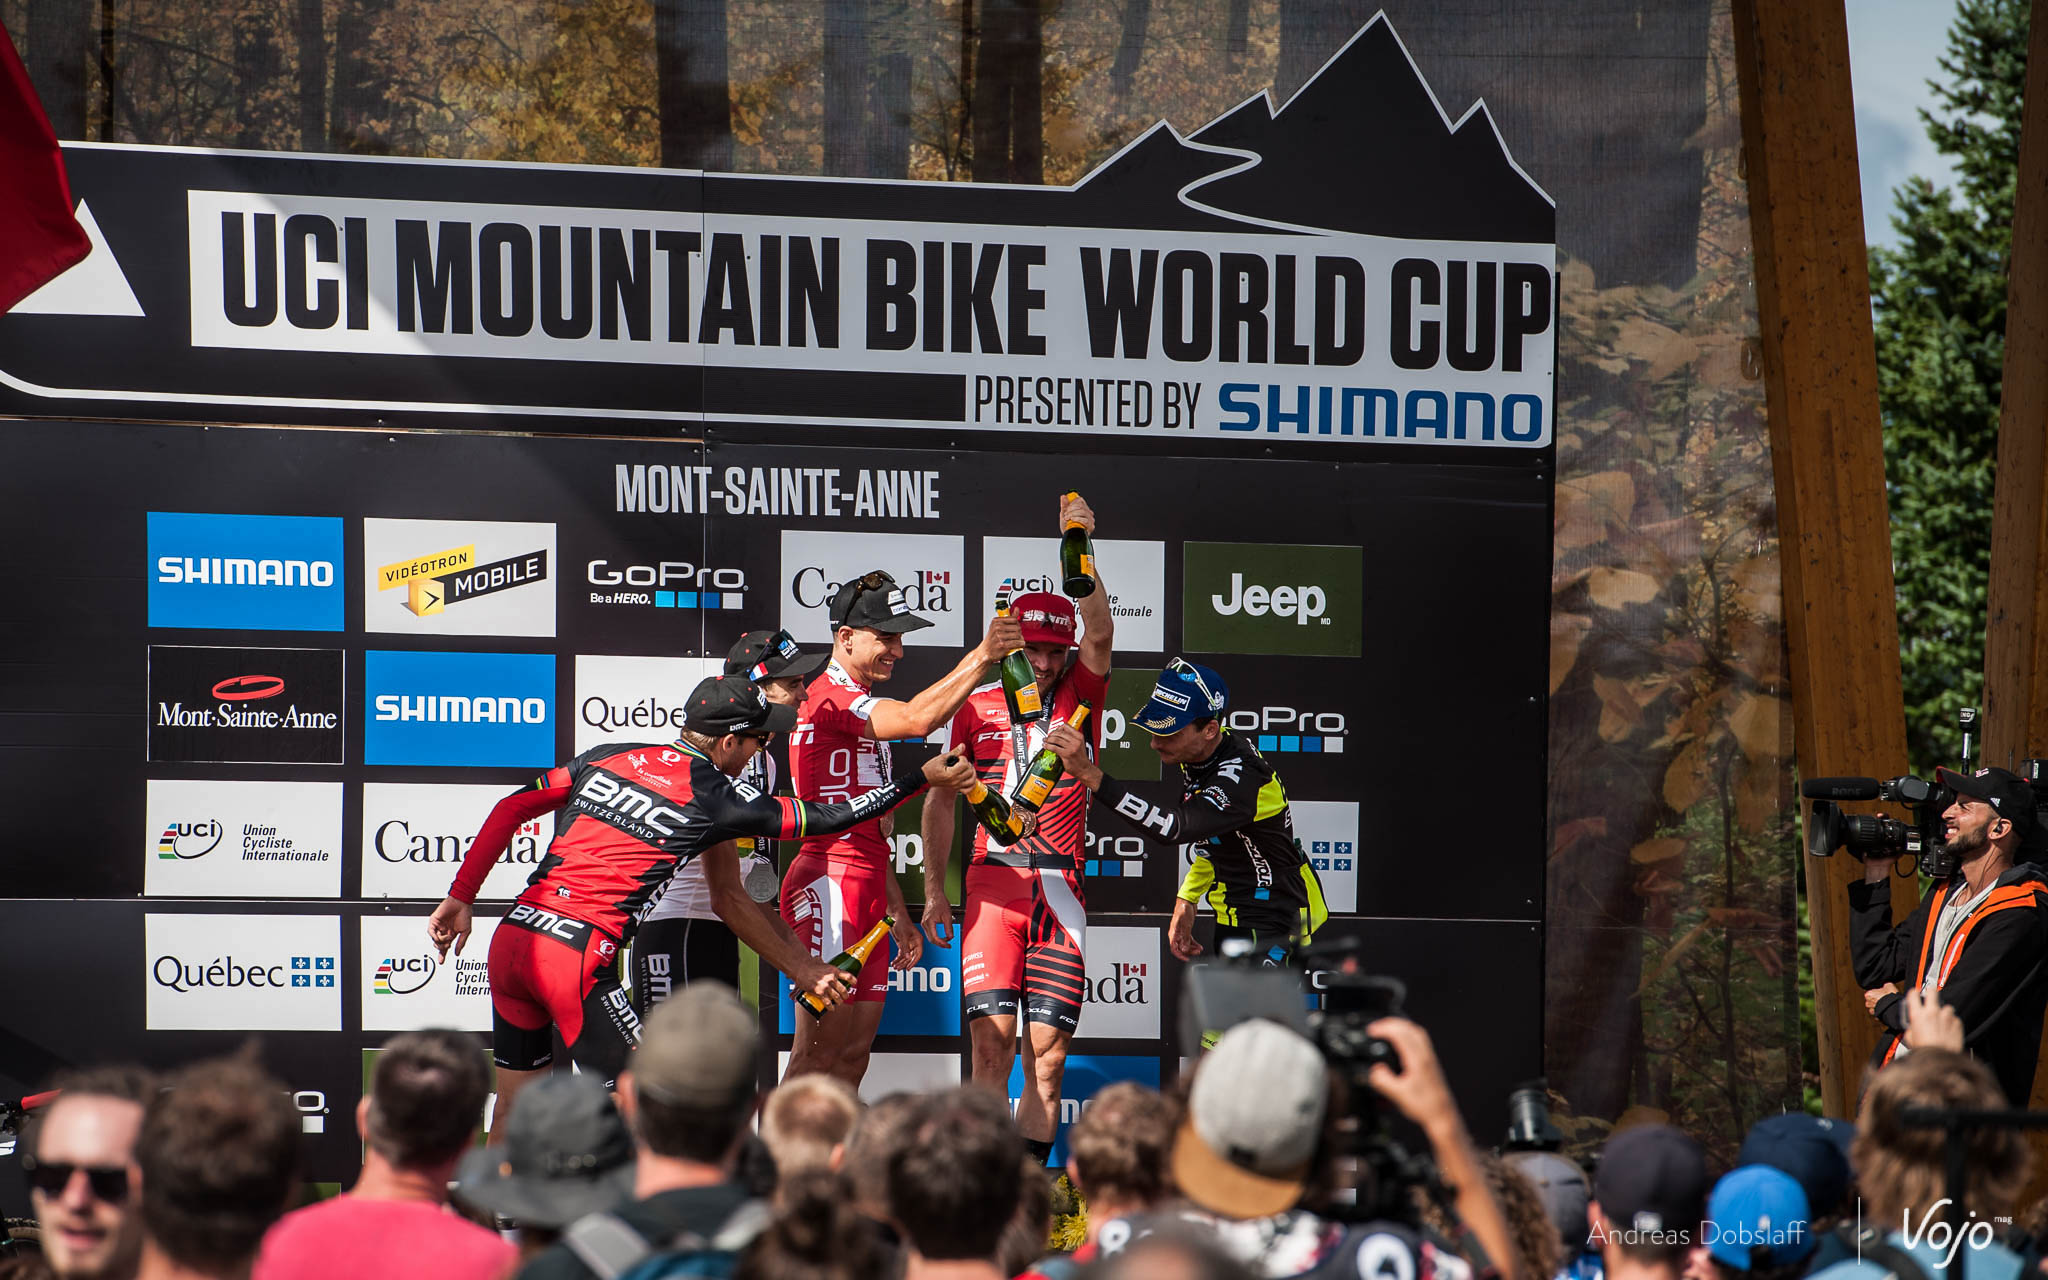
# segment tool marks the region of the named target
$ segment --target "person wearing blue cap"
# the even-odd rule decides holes
[[[1719,1280],[1787,1280],[1800,1274],[1815,1245],[1806,1195],[1798,1181],[1782,1170],[1761,1164],[1739,1167],[1718,1180],[1708,1202],[1705,1242]]]
[[[1185,781],[1179,806],[1162,809],[1132,792],[1088,757],[1082,735],[1064,726],[1055,728],[1046,739],[1070,775],[1092,791],[1113,814],[1141,835],[1169,845],[1190,844],[1194,860],[1181,886],[1168,929],[1168,943],[1178,959],[1191,960],[1204,949],[1192,936],[1196,904],[1206,898],[1216,916],[1216,947],[1221,954],[1254,954],[1267,966],[1289,966],[1328,916],[1322,889],[1314,868],[1295,839],[1288,798],[1276,771],[1249,742],[1227,730],[1219,718],[1228,705],[1228,689],[1216,671],[1175,657],[1159,675],[1150,698],[1133,721],[1152,735],[1152,745],[1164,764],[1180,766]]]

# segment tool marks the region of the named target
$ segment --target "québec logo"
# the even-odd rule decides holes
[[[588,561],[585,576],[590,587],[589,602],[594,605],[630,606],[734,611],[746,607],[747,582],[743,571],[736,568],[704,568],[685,561],[663,561],[653,564],[616,564],[604,559]]]
[[[424,953],[417,955],[387,957],[379,963],[373,977],[373,993],[381,995],[406,995],[420,990],[429,984],[438,972],[439,965],[434,955]]]
[[[187,860],[203,857],[219,845],[224,836],[224,826],[216,819],[210,818],[191,822],[174,822],[166,826],[159,840],[157,854],[160,859]]]
[[[336,958],[332,956],[291,956],[288,973],[286,965],[237,962],[231,953],[205,962],[185,962],[178,956],[165,954],[152,964],[152,978],[158,985],[180,992],[208,989],[335,987],[336,983]]]
[[[1307,851],[1313,866],[1320,872],[1350,872],[1355,870],[1355,844],[1351,841],[1314,840],[1309,843]]]

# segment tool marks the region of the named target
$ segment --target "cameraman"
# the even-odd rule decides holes
[[[1901,926],[1891,924],[1891,878],[1896,858],[1868,858],[1863,883],[1849,886],[1854,967],[1869,1010],[1891,1033],[1874,1057],[1881,1065],[1905,1054],[1906,1006],[1901,982],[1953,1009],[1962,1021],[1967,1049],[1989,1066],[2012,1104],[2024,1106],[2030,1097],[2048,999],[2048,883],[2031,863],[2015,861],[2024,835],[2037,825],[2033,788],[2015,774],[1993,766],[1967,776],[1939,768],[1937,778],[1957,796],[1944,815],[1943,853],[1957,866]]]
[[[1263,1280],[1311,1276],[1319,1280],[1375,1280],[1382,1274],[1462,1280],[1474,1274],[1508,1274],[1516,1256],[1505,1219],[1492,1194],[1425,1030],[1406,1019],[1384,1018],[1366,1029],[1395,1047],[1401,1069],[1375,1064],[1369,1077],[1372,1089],[1423,1130],[1431,1144],[1442,1179],[1455,1193],[1453,1209],[1467,1237],[1467,1258],[1405,1221],[1340,1223],[1299,1208],[1313,1180],[1328,1167],[1331,1113],[1344,1105],[1321,1054],[1310,1040],[1274,1022],[1255,1018],[1227,1029],[1199,1063],[1170,1159],[1172,1177],[1190,1208],[1105,1223],[1097,1236],[1104,1257],[1153,1232],[1198,1227]]]

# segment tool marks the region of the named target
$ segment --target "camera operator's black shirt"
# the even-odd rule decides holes
[[[1220,926],[1243,928],[1285,939],[1299,932],[1305,942],[1328,916],[1316,871],[1295,839],[1291,812],[1284,788],[1274,768],[1247,742],[1225,730],[1208,760],[1183,768],[1184,786],[1180,805],[1170,811],[1151,804],[1106,775],[1096,795],[1120,819],[1140,833],[1171,844],[1190,843],[1194,863],[1179,895],[1193,902],[1206,896]]]
[[[2005,873],[1948,942],[1946,956],[1931,955],[1933,923],[1937,902],[1966,889],[1959,875],[1927,895],[1904,923],[1894,927],[1891,920],[1891,879],[1849,885],[1852,956],[1857,980],[1867,991],[1895,981],[1902,992],[1881,998],[1873,1013],[1891,1034],[1880,1045],[1874,1060],[1882,1064],[1896,1056],[1904,1029],[1904,994],[1933,972],[1942,1003],[1954,1009],[1963,1023],[1966,1048],[1991,1067],[2012,1106],[2027,1106],[2037,1065],[2044,1013],[2048,1008],[2048,883],[2034,864],[2022,863]]]

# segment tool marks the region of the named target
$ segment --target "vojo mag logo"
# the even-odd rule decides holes
[[[1363,550],[1356,546],[1190,542],[1184,545],[1183,602],[1184,648],[1201,653],[1360,657],[1362,640]]]
[[[665,560],[650,564],[600,559],[586,561],[585,574],[590,605],[737,611],[746,608],[747,582],[743,569],[702,567],[687,561]]]
[[[473,653],[371,650],[365,654],[366,702],[364,757],[367,764],[530,767],[550,765],[555,757],[555,657],[551,654]]]
[[[366,630],[373,632],[545,636],[556,634],[555,601],[549,570],[557,552],[555,525],[547,523],[364,519]]]
[[[344,598],[339,573],[343,560],[343,522],[341,518],[151,512],[147,516],[149,626],[206,629],[336,631],[344,629]]]

